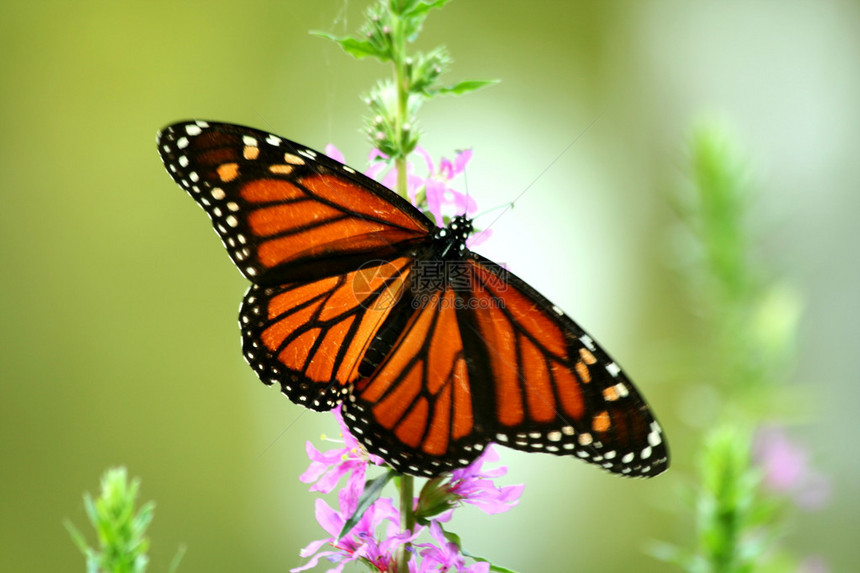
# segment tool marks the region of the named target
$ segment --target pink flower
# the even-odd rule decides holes
[[[367,453],[354,437],[349,432],[344,422],[339,407],[332,410],[340,428],[344,446],[323,452],[318,451],[308,440],[306,444],[306,451],[311,463],[308,468],[299,478],[304,483],[317,482],[311,486],[310,491],[318,491],[324,493],[329,493],[335,488],[343,475],[350,474],[348,481],[351,487],[356,488],[360,491],[364,488],[366,472],[368,461],[377,465],[384,465],[384,460],[374,455]]]
[[[431,214],[437,226],[441,227],[445,226],[445,217],[464,214],[471,215],[477,210],[477,205],[473,198],[450,187],[450,182],[463,173],[472,156],[472,150],[459,151],[452,162],[443,157],[436,167],[429,153],[422,147],[416,145],[415,152],[425,159],[426,175],[422,176],[415,173],[415,168],[412,162],[407,162],[407,191],[410,202],[423,211]],[[385,162],[389,157],[377,149],[373,149],[369,156],[370,167],[365,171],[365,175],[374,179],[390,189],[396,187],[397,171],[394,167],[385,171],[388,166]],[[489,238],[491,230],[484,230],[478,232],[469,239],[469,247],[476,246]],[[330,144],[326,146],[326,155],[340,162],[345,162],[342,153],[334,146]],[[424,202],[418,199],[424,191]]]
[[[443,211],[448,207],[452,207],[450,215],[473,214],[477,209],[477,205],[471,197],[448,187],[448,183],[463,172],[472,155],[472,150],[459,151],[453,163],[445,158],[440,159],[438,168],[434,167],[432,159],[427,151],[418,145],[414,150],[424,158],[428,174],[422,183],[426,193],[428,211],[433,214],[436,224],[440,227],[444,226],[444,216]]]
[[[396,552],[401,545],[412,541],[421,530],[412,533],[399,531],[399,514],[390,499],[378,499],[367,509],[358,522],[343,538],[337,538],[341,530],[356,508],[357,500],[346,487],[339,495],[340,506],[338,511],[332,510],[325,501],[317,499],[315,513],[317,521],[330,536],[326,538],[312,542],[300,551],[300,557],[311,558],[306,564],[290,570],[294,573],[315,567],[320,559],[324,558],[338,565],[329,571],[335,573],[342,571],[345,564],[354,561],[366,561],[372,563],[380,573],[392,571]],[[386,534],[377,539],[377,530],[386,521],[388,521]],[[334,550],[320,551],[325,545],[331,545]]]
[[[499,487],[493,483],[493,479],[503,476],[507,473],[507,467],[503,466],[484,471],[482,467],[485,463],[498,461],[499,457],[492,446],[488,446],[482,455],[467,467],[453,470],[447,490],[461,501],[474,505],[488,514],[493,514],[507,511],[519,503],[519,499],[524,489],[524,484]]]
[[[345,163],[345,159],[341,151],[337,147],[332,144],[327,144],[325,148],[325,155],[332,159],[341,163]]]
[[[809,556],[802,561],[799,565],[797,573],[829,573],[829,568],[826,562],[819,556]]]
[[[755,438],[753,448],[753,459],[763,472],[763,485],[774,493],[791,497],[800,509],[810,510],[820,509],[825,504],[830,492],[830,484],[828,479],[809,465],[807,451],[791,440],[785,430],[774,426],[759,429]]]
[[[346,523],[356,511],[365,487],[368,462],[383,463],[381,459],[365,453],[344,424],[338,407],[334,412],[342,431],[344,447],[321,452],[308,443],[306,447],[311,462],[308,469],[300,478],[305,483],[314,483],[310,490],[331,493],[344,475],[350,475],[338,495],[339,509],[334,511],[322,498],[315,501],[315,519],[330,536],[311,542],[300,553],[301,557],[310,559],[307,563],[290,571],[296,572],[314,568],[323,558],[335,564],[331,572],[340,573],[347,562],[360,561],[371,564],[380,572],[392,572],[398,550],[403,544],[412,543],[426,528],[418,524],[411,532],[400,532],[400,516],[391,498],[379,498],[372,503],[355,526],[342,537],[338,537]],[[452,472],[450,476],[431,479],[414,502],[418,516],[429,521],[429,532],[435,543],[416,544],[422,551],[411,556],[409,572],[416,573],[446,571],[468,573],[488,573],[490,564],[480,562],[467,566],[459,547],[446,539],[440,523],[449,521],[455,508],[462,502],[472,504],[489,514],[507,511],[517,504],[524,486],[520,485],[497,487],[492,480],[507,474],[507,468],[503,466],[485,470],[483,465],[500,459],[491,446],[471,464]],[[379,534],[384,525],[384,535]]]
[[[434,521],[430,525],[430,534],[437,544],[416,544],[423,548],[420,553],[422,560],[420,567],[416,569],[410,568],[414,573],[455,571],[459,573],[488,573],[490,569],[490,564],[485,562],[479,562],[469,566],[465,566],[465,559],[457,545],[446,538],[438,522]]]

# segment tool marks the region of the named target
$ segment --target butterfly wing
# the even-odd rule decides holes
[[[663,472],[668,464],[668,452],[661,428],[643,398],[620,368],[590,336],[556,306],[519,278],[483,257],[469,253],[474,311],[472,323],[466,325],[485,350],[481,356],[494,382],[491,402],[494,429],[493,440],[510,447],[527,451],[540,451],[561,455],[574,455],[614,473],[631,476],[651,476]]]
[[[403,257],[390,261],[374,261],[356,270],[312,281],[272,286],[252,285],[245,296],[240,314],[244,356],[266,385],[280,384],[282,391],[294,402],[316,410],[327,410],[339,404],[359,375],[358,371],[377,332],[407,288],[412,262],[408,257]]]
[[[275,285],[330,276],[353,269],[370,260],[395,258],[412,244],[425,242],[434,225],[408,202],[375,181],[313,150],[277,136],[249,128],[212,122],[191,121],[178,123],[163,129],[158,138],[159,152],[169,174],[207,213],[233,261],[246,278],[259,285]]]
[[[317,410],[331,409],[343,396],[357,376],[357,369],[376,331],[401,293],[412,261],[405,253],[427,241],[434,224],[405,200],[373,180],[313,150],[277,136],[249,128],[213,122],[191,121],[168,126],[158,136],[158,149],[169,174],[206,211],[234,263],[253,284],[245,296],[240,316],[245,357],[266,385],[277,382],[292,401]]]
[[[630,476],[659,475],[668,465],[668,452],[660,427],[641,395],[613,360],[580,327],[525,282],[490,261],[470,252],[456,265],[461,268],[459,284],[448,283],[434,291],[401,303],[418,308],[404,326],[398,326],[398,336],[384,362],[369,376],[358,381],[343,410],[347,424],[371,452],[381,456],[402,472],[430,476],[469,464],[491,440],[515,449],[576,456],[614,473]]]
[[[383,360],[357,382],[353,391],[343,405],[343,416],[350,430],[370,452],[382,457],[401,472],[419,475],[433,476],[470,463],[480,454],[487,442],[487,433],[476,416],[476,394],[487,381],[476,382],[470,365],[470,356],[464,344],[457,301],[459,295],[448,285],[418,295],[410,288],[378,335],[377,344],[385,350]]]

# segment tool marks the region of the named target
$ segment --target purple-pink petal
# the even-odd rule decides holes
[[[386,167],[386,165],[382,163],[376,163],[371,165],[370,165],[364,173],[367,176],[373,179],[378,180],[378,174],[383,171]]]
[[[453,178],[455,174],[453,166],[451,162],[447,159],[443,157],[440,161],[439,168],[439,173],[445,180],[449,180]]]
[[[473,153],[472,149],[465,149],[458,153],[455,158],[453,171],[454,175],[462,173],[465,169],[467,163],[471,160]]]
[[[345,522],[345,520],[338,512],[333,509],[322,499],[317,499],[315,502],[315,516],[317,521],[325,531],[334,537],[339,534],[340,530]]]
[[[416,146],[414,150],[416,152],[424,158],[426,167],[427,169],[428,175],[433,175],[434,169],[432,159],[430,155],[424,148],[420,146]]]
[[[766,484],[774,491],[784,493],[795,487],[799,482],[806,468],[806,453],[790,441],[783,431],[774,428],[766,428],[759,432],[755,449],[755,455],[764,471]]]
[[[449,485],[449,491],[460,498],[462,502],[474,505],[486,513],[491,514],[507,511],[517,504],[524,488],[523,484],[499,487],[492,482],[492,478],[501,477],[507,473],[507,468],[502,466],[488,470],[483,470],[483,464],[498,460],[498,455],[492,447],[488,447],[483,454],[467,467],[453,471]]]
[[[325,539],[313,541],[300,550],[299,555],[304,558],[312,555],[316,553],[322,547],[330,543],[331,541],[329,537]]]
[[[377,163],[382,164],[389,159],[389,156],[377,148],[373,148],[369,153],[368,158],[368,163],[374,163],[378,159],[384,160]]]
[[[341,163],[345,163],[344,157],[342,153],[339,149],[332,144],[327,144],[325,148],[325,154],[332,159]]]
[[[355,462],[351,463],[344,463],[334,466],[315,483],[310,489],[310,491],[318,491],[322,493],[329,493],[336,487],[339,482],[341,477],[355,468],[358,464]]]
[[[397,184],[397,172],[396,168],[390,169],[385,176],[380,182],[382,184],[386,187],[393,190]]]
[[[776,427],[760,428],[756,436],[753,448],[753,457],[763,472],[763,485],[772,492],[792,497],[798,508],[809,510],[820,509],[826,502],[830,493],[830,483],[826,477],[813,469],[808,462],[808,454],[802,447],[792,441],[784,429]]]
[[[435,540],[437,545],[429,544],[419,544],[418,546],[424,548],[419,552],[423,560],[422,565],[433,567],[438,567],[440,571],[446,571],[453,570],[460,571],[464,563],[464,557],[459,553],[459,549],[455,544],[448,541],[445,537],[440,525],[436,521],[430,523],[430,535]]]
[[[340,556],[341,554],[334,552],[329,551],[325,552],[317,553],[311,557],[309,561],[303,565],[295,568],[290,569],[291,573],[295,573],[313,568],[317,565],[320,559],[324,557],[329,558],[336,556]]]
[[[425,182],[425,188],[427,204],[428,209],[434,217],[437,226],[442,227],[444,224],[442,209],[442,204],[444,197],[445,188],[444,183],[430,179]]]
[[[450,189],[447,191],[453,195],[451,202],[455,205],[458,211],[458,214],[473,214],[477,209],[477,202],[470,196]]]

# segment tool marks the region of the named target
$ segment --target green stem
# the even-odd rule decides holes
[[[392,14],[392,36],[395,42],[393,48],[394,79],[397,96],[397,109],[395,119],[395,136],[397,140],[397,148],[398,152],[395,158],[395,166],[397,174],[396,192],[404,198],[408,196],[407,179],[405,141],[405,130],[408,114],[409,82],[406,67],[407,56],[406,54],[405,35],[402,28],[403,24],[398,14]]]
[[[413,506],[414,492],[414,479],[411,475],[402,474],[400,477],[400,510],[401,532],[413,531],[415,524],[415,515]],[[397,558],[397,571],[401,573],[407,573],[410,554],[410,550],[411,544],[407,543],[399,547]]]
[[[396,192],[404,198],[408,197],[407,174],[407,155],[404,143],[406,139],[405,134],[408,115],[409,82],[406,66],[406,57],[405,35],[402,29],[402,22],[397,14],[393,12],[392,33],[395,43],[393,52],[394,75],[397,98],[397,109],[395,119],[395,134],[398,152],[395,156],[395,168],[397,173]],[[413,506],[414,492],[414,479],[411,475],[400,474],[400,520],[402,532],[412,531],[415,526],[415,515]],[[399,548],[397,558],[397,571],[401,573],[407,573],[411,552],[411,544],[406,543]]]

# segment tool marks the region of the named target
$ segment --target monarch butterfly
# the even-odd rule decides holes
[[[365,447],[401,472],[431,477],[471,463],[491,441],[520,450],[576,456],[620,475],[647,477],[657,475],[668,467],[668,451],[662,430],[642,397],[615,362],[569,317],[521,279],[464,246],[473,226],[466,216],[456,216],[441,229],[407,201],[375,181],[314,150],[263,131],[223,123],[188,121],[167,126],[158,136],[158,150],[169,175],[206,211],[235,265],[252,284],[245,295],[239,315],[244,357],[266,385],[278,384],[291,401],[322,412],[341,405],[346,424]]]

